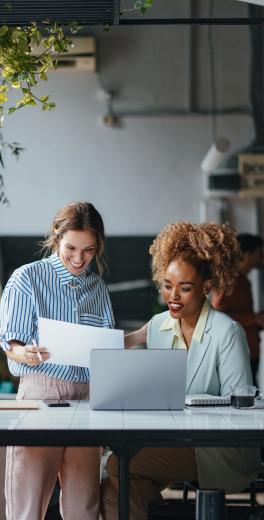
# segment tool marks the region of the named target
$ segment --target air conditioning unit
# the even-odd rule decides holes
[[[22,25],[27,25],[33,21],[40,23],[48,19],[52,21],[64,22],[68,20],[74,20],[80,25],[110,24],[115,25],[119,25],[120,0],[30,0],[9,0],[13,9],[8,9],[6,2],[0,2],[0,20],[11,26]]]
[[[79,71],[96,72],[96,41],[94,37],[79,37],[75,36],[73,42],[74,40],[74,47],[68,47],[68,52],[59,54],[57,70],[66,71]],[[39,46],[33,46],[32,56],[39,56],[46,51],[44,47],[41,43]],[[49,53],[51,57],[55,58],[58,52],[54,51],[54,52]]]

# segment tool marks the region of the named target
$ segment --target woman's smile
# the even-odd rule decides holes
[[[62,262],[71,274],[78,275],[87,267],[96,253],[97,243],[96,237],[94,233],[88,230],[80,231],[68,230],[63,236],[60,242],[59,257]]]
[[[84,265],[85,262],[79,263],[80,264],[75,263],[71,260],[69,258],[69,261],[73,269],[77,269],[77,270],[81,269]]]
[[[163,284],[163,295],[167,303],[172,318],[176,319],[187,320],[196,323],[203,305],[206,292],[206,286],[208,282],[204,283],[200,277],[192,267],[183,261],[174,260],[169,265],[166,272]]]
[[[179,311],[183,308],[183,304],[178,303],[170,301],[169,300],[168,304],[171,312],[175,312]]]

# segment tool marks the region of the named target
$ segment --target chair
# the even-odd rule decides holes
[[[195,501],[191,500],[188,500],[188,494],[190,490],[196,492],[200,490],[198,481],[194,481],[192,482],[185,482],[182,484],[176,484],[171,486],[172,489],[183,490],[183,499],[172,499],[166,500],[166,505],[160,506],[154,503],[150,503],[147,520],[185,520],[190,519],[194,520],[195,516]],[[262,515],[264,520],[264,506],[259,506],[256,501],[256,493],[264,493],[264,473],[260,473],[254,482],[240,494],[250,494],[250,499],[241,499],[233,498],[226,499],[227,513],[228,520],[241,520],[241,518],[246,519],[245,515],[247,512],[249,518],[253,520],[255,515],[258,519],[262,517]],[[244,506],[248,506],[246,511]]]

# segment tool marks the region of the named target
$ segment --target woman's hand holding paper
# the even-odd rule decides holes
[[[25,363],[30,366],[34,366],[42,363],[43,362],[49,360],[50,356],[46,348],[32,345],[24,345],[20,342],[13,340],[8,343],[11,345],[12,349],[6,352],[8,358],[14,361],[21,363]],[[42,360],[41,362],[38,356],[38,352],[41,354]]]

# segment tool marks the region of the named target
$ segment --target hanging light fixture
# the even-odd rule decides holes
[[[205,172],[211,172],[215,170],[222,161],[226,154],[230,148],[230,143],[228,139],[221,137],[216,140],[212,145],[201,163],[201,169]]]
[[[215,76],[214,59],[214,51],[212,29],[212,25],[208,25],[208,39],[209,57],[210,73],[210,77],[212,100],[212,131],[213,143],[206,155],[202,161],[200,166],[203,171],[208,173],[214,171],[222,161],[224,157],[229,150],[230,146],[230,143],[228,139],[224,137],[217,138],[217,122],[216,115],[217,111],[216,88]],[[209,19],[213,18],[213,15],[215,0],[210,0],[209,11]]]

